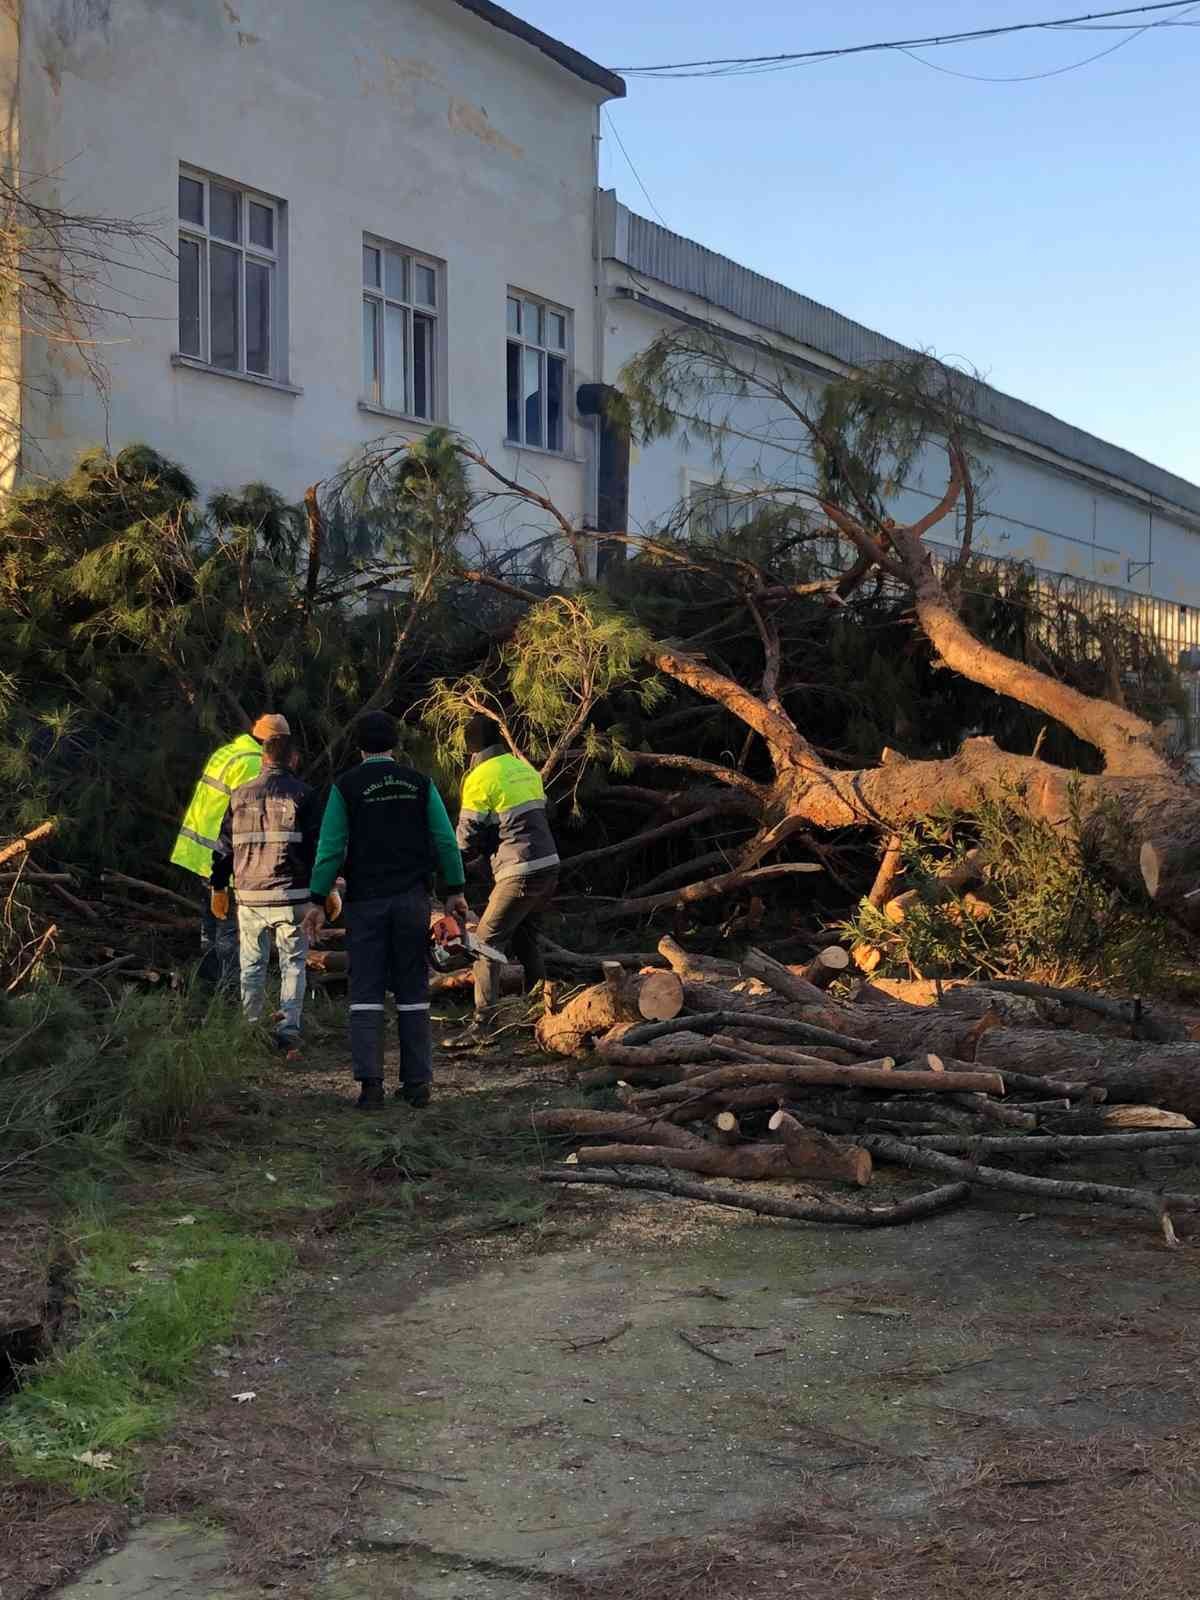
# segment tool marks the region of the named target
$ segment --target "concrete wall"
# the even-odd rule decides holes
[[[1200,524],[1189,512],[1153,501],[1144,493],[1017,440],[987,440],[978,451],[987,470],[979,486],[980,513],[974,542],[978,551],[1145,596],[1157,596],[1168,637],[1200,643]],[[748,396],[721,404],[729,425],[721,431],[719,450],[686,422],[674,437],[635,449],[631,472],[630,523],[635,532],[661,525],[694,484],[719,478],[746,490],[758,484],[810,485],[816,480],[798,427],[768,401]],[[644,303],[649,298],[762,343],[767,336],[691,297],[629,273],[619,262],[606,262],[605,353],[608,381],[616,382],[621,367],[675,320]],[[894,515],[906,521],[922,514],[945,491],[945,454],[932,449],[914,466],[894,504]],[[819,353],[775,337],[774,347],[833,373],[837,366]],[[930,535],[939,542],[956,546],[959,529],[949,518]],[[815,394],[825,379],[812,373],[803,379]]]
[[[21,45],[21,111],[26,165],[53,174],[46,188],[66,205],[123,217],[151,217],[165,242],[176,245],[177,177],[182,163],[275,197],[286,205],[287,381],[299,394],[171,364],[178,340],[175,262],[157,263],[157,275],[121,275],[113,290],[134,320],[110,323],[111,393],[102,400],[69,355],[26,341],[26,368],[34,394],[27,398],[25,472],[56,471],[85,443],[143,440],[179,459],[207,490],[263,480],[292,497],[397,423],[361,410],[361,244],[367,231],[445,262],[447,418],[509,474],[540,483],[575,518],[588,510],[590,429],[572,420],[565,457],[505,447],[505,299],[509,284],[574,311],[572,394],[594,366],[593,224],[597,91],[529,46],[443,0],[25,0]]]

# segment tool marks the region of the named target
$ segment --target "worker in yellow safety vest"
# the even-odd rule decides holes
[[[290,736],[290,727],[285,717],[274,713],[260,716],[249,731],[220,747],[209,757],[186,810],[169,860],[202,879],[204,886],[204,908],[201,919],[201,974],[224,986],[236,984],[238,973],[238,923],[235,915],[218,922],[211,910],[208,888],[222,825],[233,791],[259,776],[262,764],[262,742],[275,735]]]

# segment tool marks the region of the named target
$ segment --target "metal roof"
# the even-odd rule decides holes
[[[642,217],[616,202],[615,191],[604,191],[602,209],[602,248],[605,256],[623,263],[635,274],[693,296],[767,332],[783,336],[850,367],[862,367],[885,360],[910,357],[916,352],[789,288]],[[1200,487],[1118,446],[1106,442],[1030,404],[976,380],[975,415],[981,423],[1116,479],[1200,516]]]
[[[623,79],[562,42],[550,36],[489,0],[455,0],[461,7],[501,30],[531,45],[580,78],[605,91],[608,96],[621,99],[626,93],[626,85]]]

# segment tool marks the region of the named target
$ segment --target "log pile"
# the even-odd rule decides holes
[[[783,1216],[875,1226],[927,1216],[979,1189],[1139,1211],[1155,1219],[1168,1243],[1176,1242],[1170,1214],[1200,1210],[1200,1195],[1045,1177],[1035,1170],[1046,1161],[1158,1148],[1200,1154],[1200,1049],[1188,1019],[1140,1004],[1025,983],[958,985],[940,994],[941,1004],[914,1004],[876,985],[855,982],[851,999],[830,996],[829,982],[846,977],[849,959],[842,949],[802,966],[786,966],[753,949],[739,963],[695,956],[668,937],[658,947],[683,993],[658,1019],[635,1003],[640,988],[626,976],[595,987],[538,1030],[543,1045],[578,1060],[578,1087],[612,1092],[621,1110],[557,1110],[534,1114],[535,1127],[573,1147],[565,1165],[544,1172],[546,1181],[652,1189]],[[947,1180],[918,1203],[878,1207],[825,1199],[785,1200],[695,1183],[689,1175],[740,1182],[830,1182],[865,1189],[878,1161]],[[1050,1015],[1090,1019],[1103,1033],[1046,1027]]]

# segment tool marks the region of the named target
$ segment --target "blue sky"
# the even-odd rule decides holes
[[[974,82],[943,75],[895,53],[868,55],[771,75],[682,81],[629,80],[629,98],[608,108],[647,189],[668,226],[902,341],[971,363],[997,386],[1199,482],[1200,442],[1196,424],[1200,155],[1197,114],[1200,27],[1151,30],[1101,62],[1027,84]],[[852,6],[830,0],[746,0],[707,8],[690,0],[610,0],[569,16],[546,0],[509,0],[522,16],[609,66],[797,50],[1105,9],[1120,0],[861,0]],[[1078,31],[956,46],[925,53],[942,67],[995,75],[1043,71],[1073,62],[1122,39],[1118,32]],[[614,140],[607,138],[600,175],[634,210],[652,214]]]

